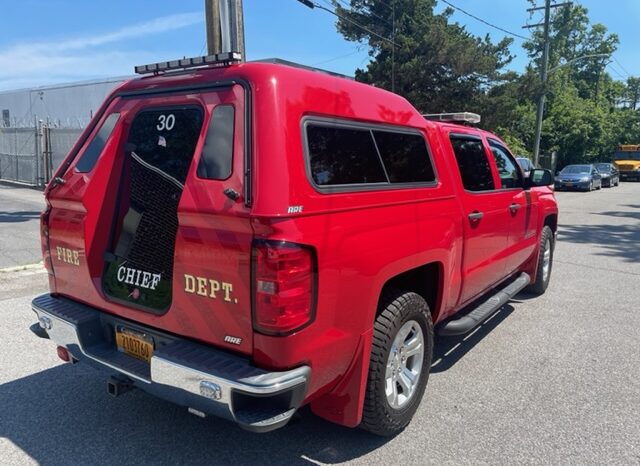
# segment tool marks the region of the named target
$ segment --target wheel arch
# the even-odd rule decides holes
[[[544,221],[543,226],[549,226],[554,234],[557,232],[557,227],[558,217],[557,213],[551,213],[544,218]]]
[[[443,265],[439,262],[431,262],[405,271],[390,278],[383,285],[379,295],[378,304],[386,290],[393,289],[416,293],[425,299],[429,307],[433,322],[435,322],[441,308],[443,293]],[[382,311],[378,308],[375,318]]]

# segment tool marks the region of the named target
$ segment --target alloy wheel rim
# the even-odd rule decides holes
[[[543,280],[546,281],[548,277],[550,272],[551,260],[551,244],[549,239],[546,239],[545,246],[543,254],[543,267],[542,265]]]
[[[424,336],[421,326],[414,320],[410,320],[403,325],[395,336],[387,361],[385,375],[385,395],[390,406],[395,409],[403,408],[412,398],[419,384],[424,356]]]

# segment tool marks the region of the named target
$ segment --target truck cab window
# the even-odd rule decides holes
[[[496,189],[495,188],[492,172],[481,139],[471,136],[451,134],[450,139],[462,180],[464,188],[469,191],[484,191]]]
[[[490,139],[490,147],[500,175],[502,189],[510,189],[522,187],[522,182],[520,172],[517,167],[515,160],[511,157],[506,148],[494,141]]]

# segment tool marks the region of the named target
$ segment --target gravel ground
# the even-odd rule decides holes
[[[36,269],[12,273],[0,272],[0,314],[5,319],[0,329],[0,455],[2,464],[265,464],[569,464],[640,464],[640,346],[638,342],[640,286],[640,183],[626,183],[617,188],[590,193],[558,193],[561,210],[559,234],[551,285],[544,296],[537,298],[520,295],[474,333],[463,338],[439,338],[436,343],[434,365],[424,401],[410,426],[394,439],[382,439],[324,422],[305,409],[294,423],[274,433],[259,435],[244,432],[224,420],[197,418],[176,407],[137,391],[112,400],[107,394],[105,380],[90,368],[60,363],[51,342],[34,338],[26,328],[35,320],[28,304],[33,295],[46,289],[46,274]]]

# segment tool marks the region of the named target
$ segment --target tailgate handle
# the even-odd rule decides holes
[[[478,211],[474,211],[468,215],[468,218],[472,221],[478,221],[482,218],[484,214],[483,213]]]
[[[509,208],[512,213],[514,213],[521,208],[521,205],[517,203],[514,203],[510,205]]]

